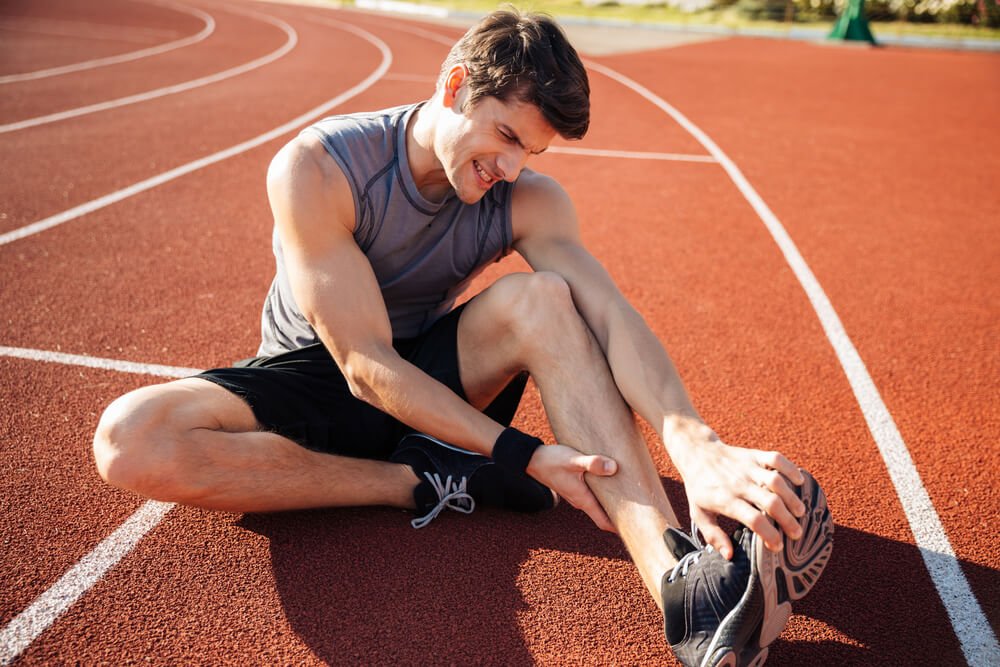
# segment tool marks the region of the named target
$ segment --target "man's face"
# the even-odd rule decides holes
[[[514,100],[505,103],[494,97],[481,98],[475,105],[466,104],[463,112],[462,107],[465,89],[458,91],[455,103],[446,115],[447,120],[439,137],[437,155],[442,164],[449,182],[464,203],[473,204],[480,200],[493,184],[500,180],[515,181],[530,156],[544,151],[556,134],[535,105]]]

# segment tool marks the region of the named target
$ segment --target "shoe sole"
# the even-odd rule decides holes
[[[783,630],[791,614],[791,603],[801,599],[812,590],[829,561],[833,547],[834,526],[825,494],[816,481],[809,473],[802,471],[806,481],[795,489],[806,510],[799,522],[803,536],[796,540],[783,535],[783,548],[778,554],[768,550],[761,539],[755,539],[755,548],[761,585],[764,593],[764,615],[757,646],[765,647],[774,641]]]
[[[754,596],[763,596],[763,615],[757,639],[740,648],[710,646],[701,667],[759,667],[764,664],[769,652],[768,646],[781,634],[791,615],[791,602],[801,599],[814,587],[830,558],[834,528],[824,492],[810,474],[803,471],[805,482],[795,490],[807,509],[799,523],[804,535],[796,541],[784,536],[783,550],[776,554],[765,547],[763,540],[754,534],[751,551],[751,575],[746,592],[737,605],[723,620],[715,636],[714,644],[724,635],[729,625],[740,620],[740,615],[758,603]]]

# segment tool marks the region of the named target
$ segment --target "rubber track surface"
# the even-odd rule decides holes
[[[994,176],[1000,172],[1000,55],[831,48],[806,43],[732,39],[599,59],[678,107],[726,151],[785,225],[835,306],[903,435],[972,588],[994,631],[1000,626],[1000,553],[996,548],[1000,422],[1000,202]],[[423,531],[411,530],[406,512],[377,508],[243,516],[177,508],[23,653],[16,664],[675,664],[663,641],[660,617],[620,543],[563,505],[550,513],[528,518],[491,511],[444,515]],[[825,487],[837,525],[835,555],[820,585],[796,609],[767,664],[963,664],[962,652],[850,387],[805,295],[759,219],[718,164],[546,154],[532,164],[563,183],[577,205],[585,239],[669,348],[702,414],[728,442],[781,450],[814,473]],[[0,136],[0,234],[267,132],[358,83],[377,68],[381,56],[372,43],[323,21],[348,22],[385,40],[394,55],[388,76],[335,111],[370,110],[427,98],[446,46],[409,30],[414,26],[454,39],[460,30],[391,17],[280,4],[184,2],[215,17],[217,31],[197,45],[129,63],[3,87],[0,123],[195,79],[272,52],[287,39],[278,27],[242,12],[249,9],[285,21],[298,32],[298,47],[264,68],[197,90]],[[227,364],[255,351],[260,303],[272,276],[269,214],[263,186],[267,163],[289,135],[45,232],[0,246],[0,345],[198,368]],[[5,625],[139,507],[143,500],[103,485],[94,471],[89,448],[97,417],[113,398],[156,378],[0,357],[0,620]],[[16,73],[122,53],[198,32],[201,22],[166,5],[56,0],[6,5],[1,15],[21,20],[0,49],[0,73]],[[592,72],[594,125],[579,147],[705,155],[704,148],[659,109],[618,83]],[[128,39],[41,35],[24,30],[27,19],[121,26]],[[515,424],[551,439],[536,391],[531,388]],[[669,496],[683,509],[683,490],[659,443],[649,440]],[[488,270],[475,287],[524,264],[512,258]]]

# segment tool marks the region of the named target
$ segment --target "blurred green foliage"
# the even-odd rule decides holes
[[[465,10],[488,11],[507,1],[524,9],[545,11],[555,16],[575,16],[657,23],[727,26],[731,27],[756,26],[780,29],[791,24],[814,24],[818,27],[830,25],[848,0],[646,0],[497,0],[406,0],[418,4],[433,5]],[[866,12],[870,20],[881,22],[879,33],[1000,39],[1000,0],[865,0]],[[682,5],[704,7],[693,11],[681,9]]]
[[[952,23],[1000,28],[1000,5],[997,0],[866,0],[865,7],[868,18],[873,21],[904,21],[918,23]],[[814,20],[837,16],[846,4],[846,0],[737,0],[737,7],[750,18],[764,18],[772,20]]]

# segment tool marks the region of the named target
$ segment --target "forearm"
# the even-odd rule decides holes
[[[714,434],[701,418],[691,401],[678,372],[664,347],[638,313],[625,303],[609,312],[606,340],[602,342],[616,384],[629,406],[652,426],[661,437],[671,457],[675,459],[691,446],[714,438]]]
[[[453,392],[450,388],[399,356],[391,346],[376,346],[363,352],[353,352],[347,355],[343,366],[351,388],[357,397],[418,431],[466,449],[489,456],[497,438],[504,427],[477,410]]]

